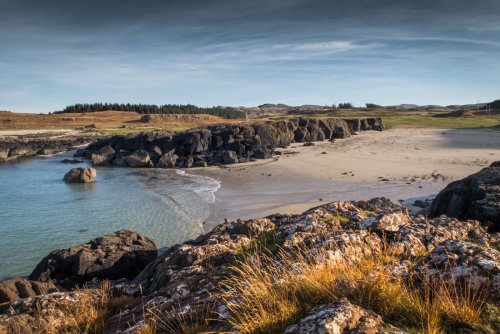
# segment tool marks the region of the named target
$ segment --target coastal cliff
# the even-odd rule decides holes
[[[325,204],[295,215],[275,214],[263,218],[225,222],[195,239],[168,248],[155,257],[154,242],[132,231],[124,230],[66,250],[54,251],[39,264],[28,280],[2,283],[12,299],[0,305],[0,327],[12,332],[43,333],[49,328],[54,332],[151,333],[399,333],[497,333],[500,329],[500,234],[491,232],[491,220],[498,222],[498,215],[483,221],[480,215],[461,220],[443,215],[433,218],[420,214],[410,215],[404,206],[383,198],[375,198],[367,201],[339,201]],[[495,180],[500,172],[497,162],[481,173]],[[14,292],[13,287],[37,287],[28,299],[23,291]],[[487,198],[498,195],[499,187],[488,187]],[[466,187],[483,187],[479,184],[466,183]],[[438,200],[432,206],[449,205]],[[61,291],[49,293],[56,285]]]
[[[382,131],[383,127],[382,119],[378,118],[358,119],[349,119],[327,118],[323,119],[296,118],[288,120],[261,124],[211,126],[175,134],[158,132],[124,136],[116,136],[98,141],[87,148],[78,152],[77,156],[82,156],[92,160],[93,165],[112,165],[122,167],[148,167],[167,168],[178,167],[182,168],[199,167],[247,162],[256,159],[266,159],[272,157],[276,148],[286,147],[293,143],[302,143],[336,139],[350,137],[354,132],[371,130]]]

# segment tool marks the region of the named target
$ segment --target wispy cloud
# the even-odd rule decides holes
[[[69,103],[101,100],[123,102],[222,104],[254,104],[277,101],[288,103],[330,103],[342,101],[394,104],[398,102],[457,103],[480,99],[498,98],[500,55],[500,26],[496,21],[500,8],[500,2],[491,0],[421,0],[417,1],[381,0],[338,1],[330,0],[226,0],[152,1],[147,4],[131,0],[88,1],[82,2],[47,0],[0,0],[0,104],[14,110],[51,111]]]

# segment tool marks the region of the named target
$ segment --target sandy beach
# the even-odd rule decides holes
[[[221,187],[216,193],[216,204],[207,225],[212,226],[224,219],[251,218],[276,213],[298,213],[322,203],[337,200],[361,200],[380,196],[384,196],[396,201],[430,196],[434,195],[450,182],[474,173],[487,166],[492,162],[500,159],[500,131],[488,129],[462,129],[458,130],[436,129],[393,129],[381,132],[370,131],[332,142],[321,142],[309,147],[297,143],[286,149],[280,149],[282,155],[269,160],[252,163],[234,165],[227,168],[213,167],[195,170],[194,173],[209,176],[221,181]]]

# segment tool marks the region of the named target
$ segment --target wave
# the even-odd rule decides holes
[[[216,200],[215,192],[221,187],[221,182],[209,177],[191,174],[187,173],[182,170],[175,170],[175,172],[162,170],[150,170],[138,172],[141,180],[145,187],[157,197],[162,199],[163,204],[183,213],[196,221],[201,222],[207,218],[210,214],[212,205]]]
[[[221,186],[221,182],[217,180],[207,176],[196,175],[187,173],[183,170],[176,170],[176,173],[180,176],[189,178],[194,181],[191,190],[203,197],[206,197],[210,203],[214,203],[216,199],[215,194]]]

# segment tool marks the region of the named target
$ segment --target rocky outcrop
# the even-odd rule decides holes
[[[90,241],[90,242],[66,249],[53,251],[39,263],[29,277],[30,280],[46,282],[53,281],[64,286],[69,286],[86,282],[95,278],[113,280],[123,278],[132,279],[152,261],[156,258],[157,253],[155,242],[130,230],[121,230],[115,233],[103,236]]]
[[[271,158],[276,148],[289,146],[292,142],[310,142],[349,137],[355,131],[382,130],[382,119],[345,120],[335,118],[319,119],[296,118],[291,120],[263,124],[212,126],[175,134],[159,132],[125,136],[116,136],[102,140],[88,147],[85,155],[91,158],[94,165],[109,165],[135,167],[155,167],[162,168],[181,167],[185,168],[202,166],[230,164],[249,161],[253,159],[264,159]]]
[[[28,298],[33,297],[37,295],[41,295],[50,293],[58,291],[57,287],[53,283],[47,282],[43,282],[33,281],[22,278],[18,278],[14,279],[6,280],[0,282],[0,304],[14,301],[18,299]]]
[[[446,278],[447,272],[453,273],[462,267],[463,278],[471,278],[466,274],[474,274],[477,282],[489,282],[497,289],[499,258],[495,248],[500,240],[497,235],[488,234],[477,221],[460,221],[456,219],[444,217],[433,219],[409,216],[405,207],[383,198],[377,198],[369,201],[329,203],[309,210],[299,215],[273,215],[266,218],[224,223],[216,227],[213,231],[194,240],[170,248],[148,266],[134,279],[134,283],[143,287],[145,295],[141,301],[145,306],[159,311],[164,321],[174,323],[180,317],[198,319],[206,315],[207,309],[219,310],[217,314],[224,316],[220,284],[231,272],[237,253],[257,240],[272,240],[282,251],[293,252],[304,247],[313,250],[329,247],[325,261],[355,261],[365,256],[380,254],[388,247],[392,247],[402,254],[418,259],[418,266],[413,267],[405,260],[391,264],[394,276],[403,279],[411,277],[439,277],[441,271]],[[357,306],[341,302],[337,308],[336,304],[319,307],[298,324],[289,328],[290,333],[305,333],[313,326],[319,332],[333,326],[340,328],[338,333],[366,329],[367,333],[385,330],[389,333],[399,332],[391,326],[384,326],[380,317]],[[124,306],[119,316],[110,318],[109,332],[123,331],[131,325],[132,318],[139,327],[144,316],[137,301]],[[449,252],[444,244],[466,240],[480,248],[475,250],[464,248],[460,260],[456,260],[456,255],[447,255],[457,263],[445,269],[434,259]],[[345,323],[339,320],[346,314],[352,315],[352,327],[343,327]],[[337,312],[345,307],[351,311],[347,313]],[[214,329],[218,322],[215,315]],[[470,287],[479,289],[479,284]],[[477,254],[472,257],[465,254]]]
[[[111,275],[107,268],[119,269],[113,262],[123,264],[118,254],[132,254],[131,249],[154,249],[152,242],[129,231],[122,231],[67,250],[52,252],[36,269],[30,279],[63,281],[67,276],[73,281],[83,282],[93,277],[127,277],[132,281],[112,283],[115,289],[134,292],[127,296],[139,294],[106,321],[105,333],[121,333],[138,331],[144,324],[149,310],[161,316],[162,321],[173,326],[181,319],[210,319],[206,331],[228,330],[223,283],[231,276],[242,250],[250,249],[263,240],[274,245],[275,249],[263,243],[271,255],[278,251],[293,254],[298,250],[320,254],[322,262],[358,261],[367,256],[384,255],[389,246],[397,255],[386,265],[394,280],[410,280],[416,284],[422,280],[438,280],[451,285],[459,281],[469,281],[468,288],[478,291],[483,287],[491,289],[488,298],[496,304],[500,298],[495,291],[500,291],[500,239],[498,234],[490,234],[475,220],[462,221],[444,216],[432,219],[421,216],[409,216],[405,207],[384,198],[378,198],[367,201],[332,202],[296,215],[275,214],[264,218],[226,222],[217,226],[210,232],[190,241],[168,248],[159,257],[142,262],[144,270],[128,269],[117,275]],[[380,316],[345,299],[339,299],[328,304],[319,305],[311,310],[304,318],[286,329],[286,333],[404,333],[385,322]],[[2,316],[10,321],[23,314],[30,315],[30,298],[5,305],[4,310],[11,309],[12,316]],[[79,299],[68,292],[62,295],[47,295],[48,300],[67,298]],[[138,256],[133,256],[132,267],[137,268]],[[40,302],[44,297],[36,297]]]
[[[66,333],[87,332],[82,329],[74,331],[78,324],[75,324],[75,319],[79,317],[78,311],[85,312],[92,312],[91,306],[95,306],[94,312],[98,313],[98,306],[101,302],[101,291],[93,289],[86,289],[81,291],[61,292],[56,292],[18,300],[8,303],[0,304],[0,333],[31,333],[35,334],[50,333]],[[84,318],[87,314],[81,314],[79,318]]]
[[[472,289],[478,289],[485,288],[491,291],[491,297],[500,301],[500,252],[488,246],[460,240],[453,239],[444,241],[436,246],[432,252],[426,257],[421,259],[421,263],[416,269],[417,272],[423,272],[427,278],[437,281],[443,280],[449,284],[460,284]]]
[[[90,157],[92,164],[97,166],[102,165],[108,165],[115,156],[115,150],[109,145],[107,145],[100,148],[91,154]]]
[[[29,135],[6,137],[0,137],[0,163],[3,162],[15,160],[23,158],[27,158],[39,155],[45,155],[54,154],[70,150],[74,147],[96,141],[97,137],[77,137],[71,136],[61,137],[44,134],[37,135]]]
[[[431,205],[429,213],[431,217],[436,217],[442,214],[461,219],[476,219],[483,223],[492,232],[500,232],[500,161],[497,161],[489,167],[482,170],[461,180],[457,181],[451,183],[436,196]]]
[[[42,261],[29,278],[44,281],[81,283],[93,278],[127,278],[111,282],[114,291],[126,291],[127,301],[106,320],[104,333],[137,333],[145,326],[151,313],[160,317],[159,332],[166,323],[170,333],[185,328],[195,328],[207,332],[238,332],[231,324],[231,306],[240,296],[228,287],[228,279],[242,280],[244,289],[247,285],[246,276],[238,276],[242,257],[249,266],[265,266],[267,262],[277,264],[276,276],[269,275],[270,287],[303,278],[309,268],[332,265],[326,269],[334,270],[334,282],[326,280],[327,295],[316,296],[301,311],[302,319],[294,318],[283,325],[284,333],[406,333],[391,325],[397,324],[410,332],[419,331],[416,327],[422,319],[409,319],[403,309],[401,316],[385,312],[385,303],[377,310],[377,299],[387,291],[389,297],[410,294],[417,302],[420,295],[442,298],[441,289],[450,293],[466,292],[466,299],[455,298],[450,305],[460,309],[461,301],[475,303],[475,298],[485,305],[498,307],[500,300],[500,233],[491,233],[477,220],[462,220],[442,215],[436,218],[409,215],[405,207],[383,197],[365,201],[338,201],[316,207],[299,214],[276,214],[264,218],[224,222],[208,233],[182,244],[171,246],[155,258],[156,252],[143,261],[137,253],[154,249],[154,242],[131,231],[121,231],[66,250],[55,251]],[[57,310],[59,301],[67,299],[78,304],[84,296],[79,291],[55,293],[9,302],[0,306],[0,323],[10,324],[23,316],[36,317],[35,303],[45,303],[50,310]],[[488,331],[453,318],[453,332],[498,332],[495,318],[487,319]],[[160,148],[161,152],[152,148],[160,157],[175,154]],[[355,264],[366,267],[363,271],[350,273]],[[448,321],[446,310],[440,309],[440,321]],[[260,129],[263,136],[273,134],[273,129]],[[263,262],[255,261],[256,253],[265,254]],[[333,273],[320,271],[315,280]],[[368,310],[355,303],[374,305]],[[408,289],[399,294],[393,287]],[[386,285],[390,291],[377,290]],[[410,310],[409,317],[415,316],[415,310]],[[194,151],[205,149],[201,147],[192,147]],[[194,323],[202,320],[203,327]],[[346,268],[344,276],[339,268]],[[256,271],[259,276],[267,271]]]
[[[172,168],[176,166],[177,159],[180,158],[175,154],[175,150],[174,149],[160,156],[156,165],[156,167],[161,168]]]
[[[86,183],[95,182],[96,176],[96,170],[93,168],[72,168],[71,170],[66,173],[64,177],[64,181],[68,183]]]
[[[127,166],[135,168],[138,167],[151,167],[150,164],[151,161],[150,156],[147,151],[141,150],[139,150],[125,157],[125,161],[127,165]]]
[[[380,316],[372,312],[350,303],[347,299],[343,298],[333,303],[326,305],[317,306],[305,317],[297,324],[290,326],[285,330],[284,334],[307,334],[311,333],[322,334],[340,334],[359,333],[374,334],[379,333],[404,334],[405,332],[391,326],[386,325]]]

